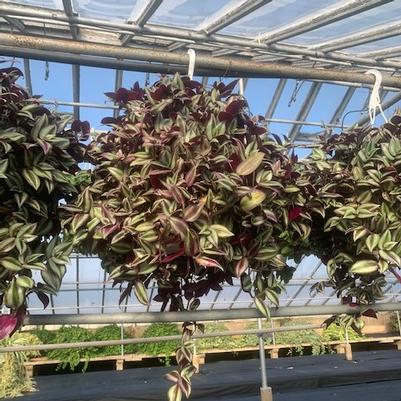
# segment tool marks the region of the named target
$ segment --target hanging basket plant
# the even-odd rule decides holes
[[[76,130],[65,129],[68,118],[52,113],[30,97],[15,81],[23,74],[16,68],[0,69],[0,305],[10,309],[10,315],[0,315],[0,338],[5,337],[19,327],[25,314],[27,297],[34,292],[46,307],[49,301],[47,294],[55,293],[59,288],[73,243],[62,238],[58,208],[61,202],[71,201],[76,194],[75,174],[79,171],[78,162],[82,159],[83,147],[78,143],[82,130],[82,124],[76,123]],[[84,126],[85,136],[88,130]]]
[[[268,302],[277,305],[280,291],[294,271],[285,264],[288,257],[299,259],[308,247],[312,210],[322,211],[319,204],[309,204],[311,184],[301,178],[296,156],[287,156],[287,149],[278,139],[267,136],[259,117],[250,117],[245,98],[231,94],[236,82],[227,85],[216,83],[210,91],[197,82],[176,75],[172,78],[164,77],[151,87],[142,90],[137,84],[130,90],[123,89],[108,95],[124,109],[124,115],[116,119],[106,118],[102,121],[112,127],[109,132],[99,134],[87,148],[87,160],[94,166],[90,185],[83,188],[76,202],[63,207],[67,214],[64,224],[71,235],[86,239],[81,244],[81,252],[99,255],[104,267],[116,284],[127,283],[120,299],[120,303],[133,292],[140,303],[148,304],[148,287],[156,282],[157,288],[154,300],[162,303],[160,309],[174,311],[198,308],[201,298],[212,290],[219,291],[224,283],[233,284],[233,279],[240,277],[242,288],[252,296],[258,309],[268,317]],[[189,339],[195,326],[185,324],[183,346],[176,354],[182,372],[168,376],[175,384],[170,392],[178,400],[182,393],[189,395],[189,377],[193,372]]]
[[[401,262],[401,115],[395,114],[389,122],[380,127],[354,128],[339,135],[334,135],[323,142],[319,148],[315,150],[304,165],[307,176],[313,178],[325,211],[325,219],[313,219],[311,239],[312,248],[327,266],[328,280],[317,284],[314,288],[321,291],[326,287],[333,287],[344,304],[359,305],[367,305],[365,314],[369,316],[375,315],[369,306],[384,297],[383,289],[387,285],[385,273],[390,272],[401,282],[399,271]],[[344,319],[356,329],[362,325],[361,320],[349,316]]]
[[[158,286],[156,301],[162,302],[162,309],[183,310],[198,305],[198,299],[212,290],[219,290],[224,283],[232,284],[233,277],[241,278],[243,289],[253,296],[264,313],[263,300],[268,299],[276,305],[282,281],[288,279],[292,270],[286,266],[286,257],[300,257],[309,246],[310,210],[320,210],[320,205],[308,205],[311,184],[303,179],[297,169],[297,158],[286,154],[287,149],[277,139],[268,137],[258,117],[250,118],[245,99],[231,94],[236,82],[228,85],[216,84],[209,92],[199,83],[177,75],[173,78],[163,78],[152,87],[143,90],[136,85],[131,91],[121,89],[110,96],[125,109],[125,114],[117,119],[107,118],[102,121],[111,125],[112,130],[98,135],[87,149],[88,160],[94,165],[91,184],[83,189],[75,203],[63,207],[69,214],[64,223],[71,234],[86,238],[81,247],[83,251],[97,255],[101,258],[103,266],[117,283],[129,282],[121,300],[133,291],[141,303],[148,303],[146,288],[154,279]]]

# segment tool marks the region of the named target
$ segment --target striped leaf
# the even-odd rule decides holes
[[[245,176],[250,174],[256,170],[261,164],[263,160],[264,156],[264,153],[260,152],[255,152],[246,159],[241,162],[237,167],[236,169],[236,173],[242,176]]]
[[[140,303],[144,305],[148,305],[148,295],[147,290],[144,285],[142,281],[136,281],[134,285],[134,293],[137,299]]]

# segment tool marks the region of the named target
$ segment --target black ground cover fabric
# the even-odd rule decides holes
[[[395,389],[401,388],[401,352],[396,350],[387,351],[363,352],[354,353],[354,361],[346,361],[343,355],[306,356],[266,360],[268,381],[276,395],[275,401],[294,400],[315,400],[312,393],[318,394],[322,391],[321,400],[332,400],[353,401],[359,399],[352,396],[346,397],[347,392],[359,392],[362,383],[371,383],[368,387],[376,390],[366,394],[366,400],[376,400],[368,397],[380,392],[383,396],[377,401],[388,400],[378,389],[381,385],[385,389],[395,387],[388,393],[390,401],[401,401],[401,393]],[[121,371],[106,371],[56,375],[36,377],[38,391],[19,398],[20,401],[165,401],[168,383],[161,377],[172,368],[157,367],[155,368],[138,368]],[[209,363],[201,367],[201,373],[194,377],[193,384],[192,400],[247,401],[258,400],[259,389],[261,384],[259,359],[228,361]],[[327,398],[337,393],[342,394],[342,398]],[[306,398],[301,397],[303,391]]]

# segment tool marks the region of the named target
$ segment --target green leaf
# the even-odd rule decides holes
[[[214,224],[210,226],[212,230],[214,230],[217,234],[219,238],[225,238],[233,236],[234,234],[224,226],[219,224]]]
[[[370,234],[366,239],[366,241],[365,242],[367,247],[370,252],[374,252],[373,251],[377,246],[378,245],[380,240],[380,236],[377,234]]]
[[[21,275],[16,280],[16,285],[24,288],[29,289],[33,288],[34,284],[34,282],[31,278],[27,276]]]
[[[265,155],[264,153],[260,152],[255,152],[246,159],[244,160],[238,165],[236,169],[236,173],[242,176],[245,176],[250,174],[256,170],[261,164]]]
[[[24,139],[25,139],[25,135],[22,134],[18,132],[12,131],[4,131],[0,132],[0,140],[7,140],[15,142],[18,142]]]
[[[6,269],[10,271],[16,272],[21,270],[22,269],[21,264],[18,260],[10,256],[8,256],[1,259],[0,260],[0,265],[4,267]]]
[[[148,305],[148,294],[146,289],[142,281],[136,281],[134,285],[134,292],[137,299],[140,303],[144,305]]]
[[[181,401],[182,399],[182,392],[178,384],[174,384],[176,385],[171,386],[167,393],[168,399],[168,401]]]
[[[135,227],[135,231],[142,232],[146,232],[150,230],[153,230],[153,224],[149,222],[145,222],[140,224],[136,226]]]
[[[250,211],[261,204],[265,199],[267,195],[263,192],[259,190],[255,190],[250,193],[250,194],[245,196],[241,198],[240,204],[241,208],[245,211]]]
[[[157,265],[147,264],[142,264],[140,267],[138,274],[141,275],[146,275],[151,273],[155,271],[158,267]]]
[[[263,299],[262,301],[258,296],[254,297],[254,300],[256,308],[261,312],[263,316],[269,319],[270,317],[270,312],[268,306],[264,303]]]
[[[76,214],[73,219],[71,223],[71,229],[73,233],[76,233],[78,229],[84,225],[89,219],[90,215],[88,214]]]
[[[5,291],[4,296],[4,302],[6,306],[14,310],[21,306],[25,301],[25,293],[26,289],[22,287],[17,286],[15,280],[13,279],[8,289]]]
[[[377,261],[373,260],[361,260],[359,261],[354,263],[348,272],[352,273],[364,275],[367,274],[371,274],[377,271],[379,267]]]
[[[8,159],[5,159],[0,161],[0,178],[7,178],[7,176],[5,174],[7,170],[8,166]]]
[[[183,214],[182,216],[185,221],[189,222],[193,222],[197,220],[200,216],[202,212],[205,205],[206,200],[201,200],[198,204],[189,206],[184,209]]]
[[[0,252],[2,253],[6,253],[12,250],[15,246],[15,239],[14,237],[10,237],[5,239],[0,242]]]
[[[40,179],[32,170],[24,169],[22,172],[22,174],[28,183],[36,190],[38,190],[40,186]]]
[[[272,303],[273,305],[278,306],[279,304],[279,297],[277,293],[273,290],[269,288],[267,288],[265,292],[265,293],[267,297]]]
[[[124,175],[123,169],[122,171],[121,169],[115,167],[109,167],[107,168],[111,175],[118,181],[121,182]]]

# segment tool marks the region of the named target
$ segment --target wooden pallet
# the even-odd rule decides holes
[[[331,346],[340,354],[345,354],[346,360],[352,360],[352,344],[365,343],[390,343],[395,345],[398,350],[401,350],[401,336],[394,336],[390,337],[376,337],[364,338],[356,340],[350,340],[348,344],[341,341],[333,341],[321,343],[324,345]],[[125,362],[139,362],[148,359],[162,358],[166,355],[160,355],[152,356],[144,354],[124,354],[126,355],[103,356],[91,358],[89,362],[94,362],[115,361],[115,370],[123,370]],[[194,364],[199,370],[199,366],[205,363],[207,355],[226,353],[239,353],[253,351],[258,351],[258,346],[233,349],[217,349],[203,350],[194,356]],[[28,377],[34,376],[34,371],[36,366],[56,365],[61,361],[44,357],[37,357],[25,362],[25,369]],[[301,344],[269,344],[265,345],[265,349],[269,354],[271,359],[275,359],[279,357],[279,351],[283,349],[287,350],[301,346],[306,348],[313,345],[310,343],[303,343]],[[81,359],[80,362],[85,362],[87,359]],[[174,356],[173,354],[168,356]]]

